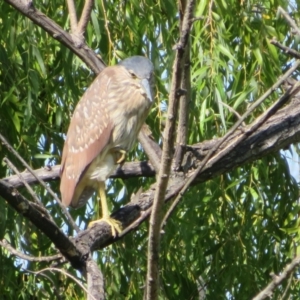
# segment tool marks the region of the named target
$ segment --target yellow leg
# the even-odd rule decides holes
[[[90,227],[95,223],[103,221],[110,225],[112,230],[112,236],[114,237],[116,236],[116,232],[121,233],[122,229],[121,223],[118,221],[110,217],[110,214],[108,208],[105,191],[105,182],[100,182],[99,187],[99,194],[102,210],[102,218],[91,222],[89,223],[89,227]],[[98,216],[100,216],[100,204],[99,202],[99,207]]]

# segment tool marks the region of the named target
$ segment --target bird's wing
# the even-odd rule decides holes
[[[107,109],[107,102],[109,90],[108,88],[111,78],[113,78],[116,67],[108,67],[99,74],[85,93],[77,105],[71,120],[63,150],[61,166],[61,181],[60,188],[63,204],[67,206],[71,203],[75,190],[77,184],[89,165],[93,161],[109,142],[113,128],[113,120],[110,119]]]

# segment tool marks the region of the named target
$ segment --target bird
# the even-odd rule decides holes
[[[117,65],[106,67],[95,79],[78,102],[72,116],[63,147],[60,172],[60,188],[62,204],[74,208],[78,208],[84,205],[93,194],[97,190],[102,210],[102,218],[89,223],[89,227],[100,221],[104,221],[111,226],[112,236],[122,231],[121,223],[110,217],[105,191],[105,181],[126,159],[126,155],[133,147],[139,132],[150,110],[154,100],[153,88],[154,84],[154,66],[148,58],[141,56],[133,56],[123,60]]]

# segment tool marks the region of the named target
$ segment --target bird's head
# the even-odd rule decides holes
[[[119,65],[121,65],[125,67],[128,71],[130,75],[131,76],[139,80],[141,85],[145,91],[146,95],[150,102],[153,102],[153,98],[154,74],[153,75],[154,69],[152,62],[148,59],[144,57],[140,56],[132,56],[120,62]]]

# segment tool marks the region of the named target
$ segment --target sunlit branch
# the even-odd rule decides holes
[[[300,30],[296,23],[295,22],[284,9],[280,6],[279,5],[278,10],[281,14],[286,20],[291,27],[296,31],[297,35],[300,35]]]

